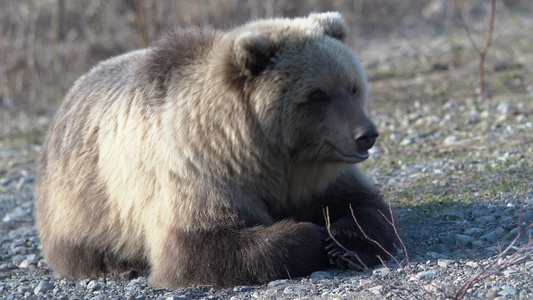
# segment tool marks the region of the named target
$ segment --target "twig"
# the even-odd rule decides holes
[[[353,210],[353,209],[350,203],[350,210],[353,218],[357,226],[365,238],[377,246],[391,258],[393,259],[397,266],[407,274],[411,278],[417,282],[420,287],[431,299],[435,299],[433,296],[420,280],[414,273],[408,254],[405,244],[400,236],[396,226],[391,204],[389,203],[389,212],[391,216],[390,221],[383,212],[379,211],[385,220],[391,225],[394,230],[396,236],[403,250],[403,257],[406,262],[406,266],[403,265],[393,254],[388,251],[377,241],[369,237],[359,224]],[[398,247],[397,245],[394,246]]]
[[[355,264],[354,262],[343,255],[338,256],[347,263],[353,267],[357,269],[361,269],[362,267],[363,271],[365,271],[369,270],[368,266],[363,262],[357,254],[343,246],[334,236],[331,231],[331,223],[329,215],[329,210],[326,206],[323,212],[326,224],[326,228],[329,236],[332,241],[340,248],[344,251],[345,251],[345,255],[347,254],[352,257],[356,258],[360,265]]]
[[[489,49],[492,43],[495,15],[495,0],[491,0],[491,8],[490,13],[489,28],[486,40],[483,49],[480,49],[473,38],[471,33],[462,15],[462,13],[458,14],[462,25],[464,29],[468,39],[475,51],[478,52],[479,57],[478,76],[478,83],[479,95],[483,95],[485,90],[484,77],[484,66],[486,57]]]

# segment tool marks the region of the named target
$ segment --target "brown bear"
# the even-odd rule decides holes
[[[364,231],[387,250],[393,250],[396,239],[393,229],[383,216],[391,217],[388,208],[375,188],[355,164],[365,160],[378,135],[376,128],[366,115],[368,88],[365,74],[357,57],[344,42],[348,28],[339,13],[316,13],[304,18],[257,20],[226,32],[203,28],[175,30],[147,49],[134,51],[102,62],[75,82],[58,111],[44,145],[37,187],[37,224],[46,261],[60,276],[89,277],[132,269],[148,272],[151,284],[169,288],[194,284],[226,286],[264,283],[275,279],[300,277],[329,267],[332,262],[342,264],[344,252],[333,246],[325,226],[324,207],[329,209],[332,233],[341,244],[358,255],[357,264],[371,266],[386,258],[385,252],[361,234],[351,214],[350,204]]]

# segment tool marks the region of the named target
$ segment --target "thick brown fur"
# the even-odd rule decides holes
[[[347,33],[346,24],[338,13],[323,13],[304,18],[259,20],[226,32],[204,29],[177,30],[147,49],[136,51],[102,62],[77,81],[67,95],[52,125],[43,149],[37,189],[37,221],[46,261],[58,273],[65,276],[92,277],[105,273],[133,269],[149,272],[151,284],[168,288],[200,283],[224,286],[265,283],[273,279],[302,276],[329,267],[323,209],[328,206],[332,219],[332,231],[344,245],[358,253],[367,265],[379,263],[376,255],[386,255],[361,235],[349,211],[350,203],[365,232],[391,251],[396,236],[379,211],[387,215],[388,209],[376,190],[354,164],[366,159],[378,133],[366,114],[368,90],[365,74],[356,56],[343,41]]]

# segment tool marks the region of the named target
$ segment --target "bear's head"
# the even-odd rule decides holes
[[[365,73],[356,55],[344,42],[347,32],[347,26],[339,13],[310,14],[307,18],[263,20],[250,23],[231,32],[226,41],[227,47],[224,51],[224,76],[229,84],[240,91],[266,139],[289,153],[293,160],[356,163],[363,161],[369,156],[368,150],[373,146],[378,135],[376,128],[366,115],[368,96],[368,87]]]

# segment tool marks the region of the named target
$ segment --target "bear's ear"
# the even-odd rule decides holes
[[[309,15],[309,19],[318,23],[320,27],[322,27],[324,34],[344,42],[348,32],[348,26],[343,18],[340,13],[336,12],[327,12],[325,13],[313,13]]]
[[[259,73],[269,65],[271,57],[273,56],[274,52],[272,43],[262,36],[256,35],[250,32],[246,32],[239,35],[234,42],[234,56],[236,65],[243,71],[248,74],[254,75]]]

